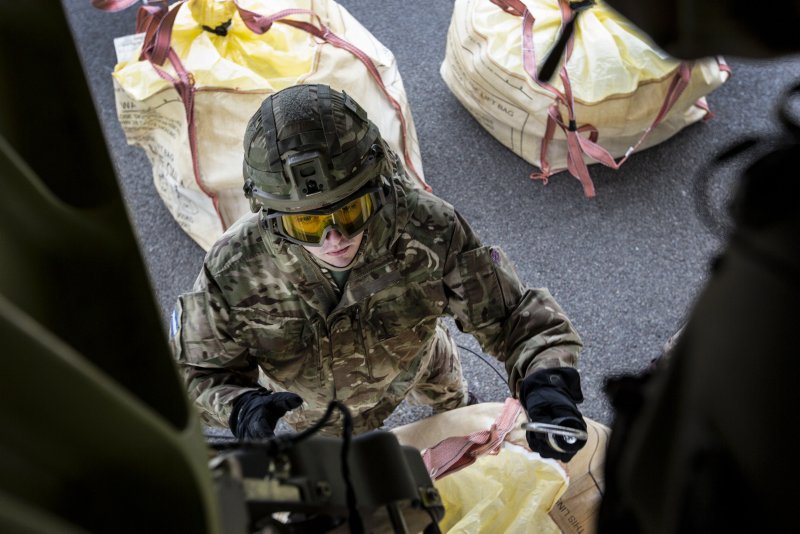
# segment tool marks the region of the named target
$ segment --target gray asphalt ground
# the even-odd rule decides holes
[[[486,244],[500,245],[514,261],[521,277],[528,285],[548,288],[573,320],[585,343],[580,366],[585,397],[582,409],[586,416],[610,425],[613,415],[602,390],[605,377],[644,369],[680,325],[707,276],[709,264],[722,242],[700,218],[696,209],[697,169],[717,152],[746,135],[776,131],[773,110],[778,96],[800,78],[800,57],[785,57],[775,61],[747,61],[727,56],[734,77],[707,98],[716,117],[709,122],[692,125],[668,141],[634,156],[617,172],[595,165],[590,168],[598,195],[592,199],[584,198],[579,182],[564,172],[552,178],[547,186],[527,179],[532,167],[492,138],[453,97],[439,75],[452,8],[451,1],[398,0],[371,2],[350,0],[340,2],[395,55],[404,81],[421,146],[425,175],[434,192],[458,208]],[[128,146],[116,117],[111,75],[116,61],[112,39],[133,33],[136,8],[113,14],[96,11],[87,0],[62,0],[67,9],[130,214],[166,324],[176,296],[190,287],[200,268],[204,252],[176,224],[153,188],[150,164],[140,149]],[[465,371],[472,389],[485,401],[502,401],[508,394],[506,386],[488,365],[467,350],[462,350]],[[710,187],[715,205],[722,205],[740,169],[735,165],[716,176]],[[426,411],[402,406],[386,423],[392,427],[426,415]],[[457,340],[463,347],[481,352],[474,339],[459,333]]]

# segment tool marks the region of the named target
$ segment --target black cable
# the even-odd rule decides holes
[[[572,36],[575,30],[575,26],[578,16],[582,11],[591,7],[595,4],[594,0],[583,0],[585,1],[571,2],[569,3],[573,13],[571,18],[564,25],[555,43],[547,53],[544,60],[541,64],[537,77],[540,82],[549,83],[555,73],[565,51],[569,40]],[[570,129],[574,130],[573,123]]]
[[[427,525],[423,531],[423,534],[442,534],[439,526],[438,521],[433,512],[434,511],[426,506],[425,505],[424,509],[430,517],[432,521],[429,525]]]
[[[508,382],[507,378],[502,375],[485,357],[469,348],[462,345],[457,344],[458,348],[468,351],[476,356],[489,366],[502,381],[507,388],[508,386]]]
[[[298,433],[289,435],[286,438],[293,444],[297,443],[307,438],[321,430],[330,421],[334,408],[338,408],[343,412],[345,420],[350,417],[349,411],[341,402],[333,400],[329,403],[325,413],[323,415],[318,421],[308,428]]]
[[[221,437],[227,441],[226,443],[212,444],[212,447],[222,450],[230,448],[248,447],[255,447],[268,448],[271,452],[276,450],[281,452],[290,446],[306,439],[320,430],[330,421],[333,411],[336,407],[346,413],[345,420],[350,417],[349,412],[346,407],[337,401],[331,401],[322,417],[310,427],[301,432],[294,434],[282,434],[260,440],[240,440],[234,437]]]
[[[364,529],[363,521],[356,505],[356,497],[350,474],[348,457],[352,431],[352,417],[349,411],[345,405],[339,401],[333,401],[343,414],[343,440],[341,456],[342,474],[346,488],[346,497],[348,509],[348,521],[351,534],[364,534]]]
[[[352,416],[346,405],[339,401],[335,400],[329,403],[326,411],[320,419],[310,427],[299,433],[295,434],[279,435],[262,440],[235,440],[231,443],[214,444],[213,447],[218,450],[233,448],[246,447],[265,448],[269,456],[273,456],[288,449],[318,432],[330,421],[334,409],[339,409],[343,416],[343,427],[341,457],[342,475],[346,490],[346,499],[348,511],[348,521],[351,534],[364,534],[363,520],[357,508],[357,499],[350,474],[349,463],[349,455],[352,433]]]

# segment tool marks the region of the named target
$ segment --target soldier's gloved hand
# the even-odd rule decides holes
[[[526,408],[530,421],[564,426],[586,431],[587,427],[576,405],[583,401],[579,375],[576,369],[563,367],[537,371],[524,379],[520,392],[520,397]],[[562,436],[553,436],[556,448],[550,443],[548,434],[530,431],[525,434],[531,450],[538,452],[543,458],[552,458],[567,462],[585,445],[586,440],[575,440],[571,443]]]
[[[274,430],[278,420],[287,412],[300,406],[303,401],[301,397],[293,393],[283,392],[272,392],[265,389],[250,391],[235,399],[232,413],[229,419],[229,425],[232,432],[239,440],[251,440],[268,438],[274,436]]]

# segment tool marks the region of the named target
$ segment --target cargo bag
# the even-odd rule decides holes
[[[609,428],[586,417],[588,442],[568,464],[544,458],[529,450],[524,431],[519,427],[528,420],[518,400],[509,398],[503,403],[482,403],[453,410],[393,429],[401,444],[415,446],[420,452],[445,506],[445,515],[440,524],[443,532],[470,534],[499,532],[508,533],[546,533],[591,534],[596,532],[596,521],[603,489],[603,466]]]
[[[425,186],[417,138],[403,83],[393,55],[341,6],[332,0],[190,0],[167,7],[165,3],[140,6],[135,35],[116,40],[118,62],[113,73],[118,117],[129,144],[143,147],[152,165],[156,189],[178,224],[206,251],[226,228],[250,209],[242,191],[242,140],[247,122],[267,95],[298,83],[324,83],[353,97],[365,110],[420,187]],[[112,11],[134,3],[130,0],[95,0],[95,6]]]
[[[446,55],[439,71],[451,92],[491,135],[522,158],[540,169],[529,176],[546,182],[552,174],[566,170],[580,180],[585,196],[595,196],[595,189],[586,165],[599,162],[616,170],[634,152],[664,141],[688,125],[711,116],[705,96],[726,81],[731,71],[722,58],[709,58],[688,62],[677,61],[655,47],[648,37],[600,0],[577,2],[564,0],[456,0],[447,37]],[[563,36],[564,48],[561,57],[550,80],[538,80],[539,68]]]

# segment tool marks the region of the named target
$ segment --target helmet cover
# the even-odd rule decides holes
[[[357,192],[379,174],[384,153],[383,143],[378,129],[367,117],[367,113],[348,95],[321,84],[292,86],[267,97],[248,123],[243,141],[244,149],[243,171],[245,182],[244,191],[255,213],[261,209],[289,213],[296,213],[317,210],[338,202]]]

